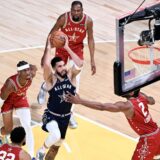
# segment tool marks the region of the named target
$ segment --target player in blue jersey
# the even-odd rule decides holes
[[[44,144],[38,151],[37,154],[37,159],[41,160],[45,157],[46,160],[53,160],[55,157],[61,144],[65,137],[71,114],[71,110],[72,104],[65,101],[65,96],[68,92],[72,92],[70,93],[75,94],[76,86],[75,88],[76,81],[76,77],[79,73],[83,64],[83,61],[69,48],[68,43],[68,39],[69,38],[65,37],[66,41],[64,48],[65,48],[72,58],[75,64],[73,67],[68,70],[67,71],[66,66],[64,62],[60,57],[57,57],[53,58],[50,62],[50,50],[51,52],[50,43],[50,36],[47,43],[49,44],[47,50],[47,54],[44,55],[44,77],[49,95],[47,106],[47,108],[44,112],[43,119],[42,118],[43,124],[42,129],[45,131],[49,132],[49,136],[45,139]],[[49,149],[46,155],[45,156],[46,149]]]

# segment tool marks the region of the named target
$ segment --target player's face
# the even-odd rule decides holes
[[[72,20],[76,22],[80,21],[83,15],[83,8],[78,4],[79,5],[75,5],[71,8],[71,12]]]
[[[22,79],[29,80],[31,77],[31,72],[30,68],[26,68],[28,69],[25,69],[21,71],[19,71],[19,75],[20,75]]]
[[[62,61],[56,63],[56,68],[55,69],[58,74],[62,77],[64,77],[67,73],[67,71],[65,63]]]

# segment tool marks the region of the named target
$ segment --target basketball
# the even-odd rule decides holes
[[[55,33],[54,31],[52,35],[51,33],[50,41],[51,45],[51,49],[52,48],[56,47],[54,48],[60,48],[64,46],[65,42],[65,34],[61,31],[55,31]]]

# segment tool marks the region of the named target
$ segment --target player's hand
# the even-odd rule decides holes
[[[65,40],[65,43],[64,48],[67,49],[68,49],[69,45],[68,47],[69,40],[68,42],[68,36],[66,35],[64,36]]]
[[[69,92],[68,91],[65,99],[65,101],[70,103],[79,104],[80,102],[80,96],[78,94],[74,95],[73,95]]]
[[[93,76],[96,72],[96,66],[94,61],[92,61],[91,64],[91,70]]]

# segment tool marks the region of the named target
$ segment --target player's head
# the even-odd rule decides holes
[[[14,128],[11,132],[10,136],[11,142],[16,144],[21,145],[19,146],[25,145],[26,141],[26,133],[23,127],[18,127]]]
[[[81,2],[79,1],[73,1],[71,5],[71,12],[72,20],[76,22],[80,21],[82,19],[83,15],[83,6]]]
[[[122,96],[123,97],[128,99],[131,98],[135,98],[139,96],[140,89],[138,89],[136,90]]]
[[[17,69],[19,76],[23,79],[30,79],[31,78],[31,74],[30,65],[25,61],[19,61],[17,65]]]
[[[66,66],[63,60],[59,57],[54,57],[51,61],[51,65],[52,67],[59,76],[63,78],[66,76],[67,72]]]

